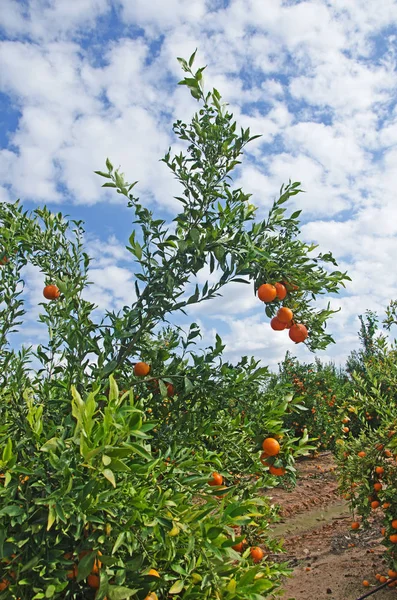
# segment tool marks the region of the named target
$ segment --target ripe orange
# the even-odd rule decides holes
[[[382,506],[383,509],[386,509],[390,507],[391,505],[391,503],[389,502],[385,502]]]
[[[375,446],[375,447],[378,451],[382,451],[384,447],[384,445],[380,443]]]
[[[380,506],[380,502],[375,500],[371,502],[371,508],[375,510],[376,509]]]
[[[397,571],[395,571],[391,569],[390,570],[389,568],[388,573],[389,578],[393,578],[397,577]]]
[[[386,449],[384,452],[384,455],[389,458],[392,456],[392,452],[390,450]]]
[[[160,576],[159,572],[155,569],[151,568],[148,573],[148,575],[154,576],[160,578]]]
[[[276,456],[280,451],[280,445],[276,439],[269,437],[264,440],[262,444],[262,449],[270,456]]]
[[[173,385],[170,383],[168,383],[166,387],[167,387],[167,396],[169,397],[173,397],[175,393],[175,389]]]
[[[364,451],[360,451],[359,453],[358,451],[358,455],[360,458],[364,458],[366,455],[366,453]]]
[[[150,592],[145,598],[144,600],[158,600],[158,597],[156,593],[154,592]]]
[[[302,324],[296,324],[296,322],[290,329],[289,331],[289,335],[290,339],[296,343],[300,343],[304,341],[308,336],[308,332],[306,327]]]
[[[275,284],[277,298],[280,300],[282,300],[286,297],[287,293],[287,290],[284,284],[283,284],[279,282]]]
[[[375,468],[375,472],[379,475],[383,474],[384,472],[384,468],[382,466],[378,466]]]
[[[270,322],[270,325],[273,330],[280,331],[285,329],[286,327],[286,323],[281,322],[277,316],[275,317],[273,317]]]
[[[381,576],[380,574],[376,574],[375,577],[378,581],[379,580]]]
[[[268,303],[266,302],[271,302],[276,298],[277,292],[276,287],[271,284],[267,283],[261,285],[258,290],[258,298],[262,301]]]
[[[354,530],[358,530],[360,527],[360,523],[358,522],[352,522],[351,527]]]
[[[267,466],[267,460],[269,457],[269,456],[266,452],[262,452],[260,457],[260,461],[263,465]]]
[[[365,587],[369,587],[370,585],[370,583],[366,580],[363,581],[363,586]]]
[[[263,559],[264,555],[264,551],[259,547],[253,547],[250,549],[250,553],[251,557],[252,558],[254,563],[258,563],[259,562]]]
[[[397,543],[397,534],[392,534],[389,536],[389,540],[393,543]]]
[[[291,328],[293,325],[294,324],[293,321],[289,321],[291,322],[286,323],[286,327],[287,329],[291,329]]]
[[[350,420],[350,418],[348,417],[344,417],[342,420],[343,425],[344,424],[347,424]]]
[[[54,300],[60,297],[60,292],[59,288],[55,285],[47,285],[43,290],[43,295],[46,299],[50,300]]]
[[[293,314],[292,310],[287,307],[282,307],[278,310],[277,315],[277,317],[281,322],[286,324],[292,320],[293,318]]]
[[[87,582],[88,586],[94,589],[99,589],[100,584],[100,580],[99,576],[94,574],[90,574],[87,578]]]
[[[391,525],[393,529],[397,529],[397,519],[394,519],[391,524]]]
[[[133,371],[136,376],[144,377],[148,375],[151,369],[150,365],[144,362],[139,362],[134,365],[134,367]]]
[[[382,575],[379,579],[379,581],[381,584],[386,582],[387,581],[387,577],[383,576]]]
[[[342,430],[344,433],[347,433],[351,430],[347,427],[343,427]]]
[[[247,543],[247,540],[244,539],[244,540],[238,543],[231,547],[236,551],[241,553],[242,551],[243,553],[244,548]]]
[[[208,483],[209,483],[210,486],[219,486],[223,484],[223,476],[216,472],[213,472],[212,475],[212,479],[210,479]]]
[[[274,467],[272,464],[269,468],[270,473],[275,476],[284,476],[286,472],[286,471],[284,467]]]
[[[378,482],[376,483],[375,483],[373,487],[374,487],[375,491],[379,492],[380,491],[382,490],[382,484]]]

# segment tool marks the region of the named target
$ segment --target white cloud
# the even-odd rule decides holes
[[[397,292],[397,281],[392,258],[397,254],[397,211],[393,194],[397,184],[397,114],[394,101],[397,84],[396,48],[397,3],[393,1],[348,0],[287,2],[280,0],[231,0],[226,7],[214,0],[187,3],[180,0],[161,1],[97,0],[29,0],[25,3],[2,0],[2,28],[8,38],[0,43],[0,88],[18,113],[16,130],[6,132],[9,141],[0,150],[0,202],[16,197],[32,201],[83,204],[125,202],[123,197],[100,190],[101,181],[92,171],[102,169],[107,155],[132,181],[140,180],[135,192],[146,202],[171,213],[177,208],[178,184],[160,161],[172,140],[171,123],[177,116],[187,121],[198,106],[186,90],[173,86],[181,72],[175,56],[188,56],[198,47],[198,64],[207,63],[206,90],[216,85],[240,124],[263,136],[247,149],[236,185],[251,193],[261,216],[268,209],[283,182],[300,180],[307,193],[296,196],[290,207],[304,209],[303,238],[318,242],[323,250],[331,249],[353,278],[337,303],[343,310],[329,323],[340,343],[322,356],[341,357],[354,345],[358,311],[383,307]],[[229,327],[228,352],[235,357],[250,350],[275,364],[286,348],[277,333],[270,330],[249,286],[237,285],[228,287],[223,298],[199,305],[193,314],[202,319],[208,333],[222,316],[222,327]],[[117,239],[107,240],[103,254],[99,250],[104,241],[88,238],[89,248],[97,259],[92,266],[93,285],[89,293],[102,310],[123,306],[134,298],[133,261]],[[29,299],[33,307],[41,300],[42,276],[27,270]],[[118,39],[101,39],[105,17],[117,20]],[[145,36],[128,37],[135,30],[143,31]],[[208,274],[208,268],[198,275],[201,282]]]

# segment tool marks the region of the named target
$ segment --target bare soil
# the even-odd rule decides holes
[[[338,494],[333,458],[331,453],[323,453],[316,458],[304,460],[298,464],[299,477],[297,486],[291,490],[278,488],[269,491],[273,502],[281,506],[281,522],[272,527],[273,535],[284,540],[285,553],[276,558],[281,562],[287,561],[293,570],[293,576],[285,581],[284,591],[276,597],[285,600],[356,600],[362,595],[380,585],[374,576],[378,573],[386,576],[388,569],[385,558],[385,548],[382,544],[380,517],[375,516],[368,530],[361,529],[357,532],[351,530],[352,517],[349,512],[347,504]],[[385,588],[371,596],[374,600],[397,599],[397,588]],[[363,580],[369,580],[370,588],[363,587]]]

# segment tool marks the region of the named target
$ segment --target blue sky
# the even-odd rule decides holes
[[[240,125],[264,136],[251,145],[235,178],[264,215],[284,181],[299,180],[307,193],[296,198],[296,206],[302,209],[302,237],[334,252],[343,270],[347,269],[352,278],[341,298],[332,298],[332,306],[343,308],[328,326],[338,343],[319,356],[341,362],[357,345],[358,315],[368,309],[383,312],[389,300],[397,296],[397,275],[394,264],[397,253],[397,204],[392,193],[397,183],[397,122],[396,97],[397,1],[385,0],[378,4],[367,0],[228,0],[166,0],[78,0],[2,0],[0,43],[0,202],[20,198],[27,209],[45,204],[86,222],[88,251],[94,257],[91,296],[102,310],[120,308],[134,297],[132,264],[124,248],[131,230],[132,213],[126,209],[120,197],[105,192],[93,170],[103,168],[107,155],[130,181],[139,180],[137,194],[161,216],[170,221],[177,207],[173,197],[179,190],[160,159],[173,141],[171,127],[175,118],[190,119],[197,105],[186,90],[176,85],[181,76],[176,56],[187,57],[198,47],[197,64],[207,64],[206,86],[216,86],[229,104]],[[193,310],[190,317],[202,324],[205,343],[211,344],[216,330],[225,337],[228,357],[235,361],[243,354],[254,355],[274,367],[290,346],[288,339],[273,331],[248,286],[239,286],[220,299]],[[27,342],[41,334],[35,321],[42,288],[41,275],[28,269],[27,301],[30,311],[21,336]],[[302,359],[311,360],[313,356],[304,348],[291,347]]]

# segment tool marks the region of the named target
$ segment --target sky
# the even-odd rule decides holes
[[[337,342],[316,356],[341,364],[358,344],[359,315],[370,309],[383,314],[390,299],[397,298],[397,199],[397,111],[396,104],[397,0],[336,0],[151,0],[1,0],[0,43],[0,202],[11,202],[18,198],[28,210],[44,205],[85,221],[87,251],[92,257],[90,299],[98,304],[98,311],[117,310],[134,300],[134,265],[125,247],[132,229],[132,213],[120,195],[101,189],[101,181],[92,171],[104,168],[106,156],[124,172],[128,181],[139,180],[135,194],[160,217],[170,222],[177,211],[178,185],[160,160],[173,142],[172,123],[178,118],[189,120],[198,106],[187,90],[176,83],[183,77],[176,56],[188,58],[197,47],[197,66],[206,65],[205,89],[217,87],[240,125],[263,136],[248,146],[234,183],[249,193],[263,219],[283,183],[300,180],[306,193],[296,197],[289,207],[302,209],[302,240],[319,244],[320,251],[332,251],[340,266],[351,278],[341,296],[330,298],[332,307],[339,310],[326,327]],[[212,344],[217,331],[226,343],[226,358],[235,362],[243,355],[253,355],[274,369],[289,349],[303,361],[315,359],[304,345],[295,346],[285,334],[272,331],[262,305],[254,296],[251,286],[233,284],[225,289],[223,297],[195,307],[188,316],[203,328],[203,345]],[[37,320],[43,285],[43,275],[28,267],[25,272],[27,317],[20,339],[27,344],[47,339]]]

